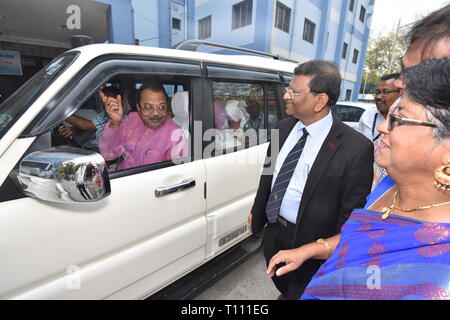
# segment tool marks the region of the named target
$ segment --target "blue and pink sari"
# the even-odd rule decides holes
[[[433,223],[421,221],[391,214],[387,220],[381,220],[382,213],[366,209],[395,184],[390,177],[386,177],[368,197],[368,201],[364,209],[356,209],[342,228],[340,242],[333,254],[322,266],[314,276],[300,299],[355,299],[362,300],[369,299],[373,300],[382,299],[425,299],[450,300],[450,223]]]

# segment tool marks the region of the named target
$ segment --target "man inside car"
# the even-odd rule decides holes
[[[131,112],[126,118],[122,120],[123,112],[122,100],[120,94],[115,98],[108,97],[101,94],[101,98],[105,101],[105,109],[110,119],[105,128],[99,144],[100,152],[106,161],[123,158],[117,169],[120,170],[181,158],[187,154],[187,141],[184,136],[182,129],[174,123],[168,115],[168,99],[164,88],[160,82],[150,81],[143,84],[139,92],[139,101],[137,105],[138,112]]]

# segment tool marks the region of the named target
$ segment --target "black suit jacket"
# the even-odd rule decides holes
[[[372,142],[361,134],[343,123],[333,115],[333,123],[331,129],[322,146],[311,169],[306,182],[298,212],[295,235],[292,241],[292,248],[313,242],[319,238],[327,238],[339,233],[341,227],[350,215],[353,209],[363,207],[370,192],[373,176],[374,151]],[[270,154],[272,146],[269,146],[266,162],[252,209],[252,232],[259,232],[267,222],[265,209],[271,190],[271,185],[273,174],[273,168],[278,154]],[[298,120],[293,117],[280,122],[279,131],[280,149]],[[263,174],[272,163],[273,164],[267,175]]]

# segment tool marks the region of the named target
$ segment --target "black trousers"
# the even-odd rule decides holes
[[[311,279],[324,261],[314,260],[308,260],[299,268],[284,275],[279,277],[274,275],[272,279],[277,289],[289,300],[296,300],[300,298]],[[286,226],[278,222],[273,224],[267,224],[263,241],[263,249],[267,265],[272,257],[281,250],[287,250],[295,248],[293,244],[295,225],[288,222]]]

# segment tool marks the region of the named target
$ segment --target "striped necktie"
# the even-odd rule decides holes
[[[307,128],[303,128],[303,135],[289,153],[284,162],[278,174],[273,187],[266,206],[266,213],[269,223],[275,223],[279,214],[281,203],[290,182],[290,180],[294,172],[303,149],[305,145],[308,133],[306,129]]]

